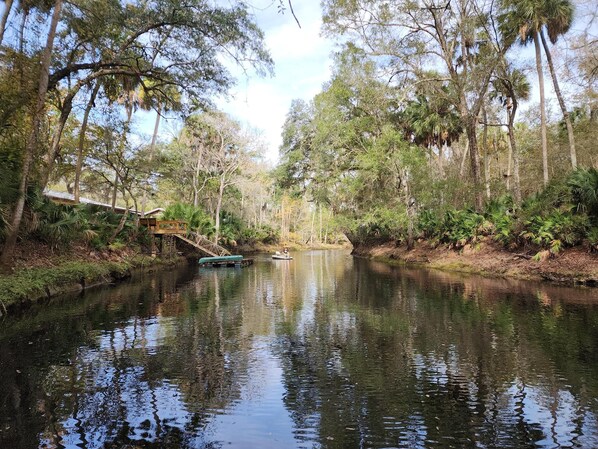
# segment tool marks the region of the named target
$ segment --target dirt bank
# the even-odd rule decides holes
[[[568,248],[555,255],[550,255],[546,252],[541,254],[540,260],[535,260],[536,251],[509,252],[494,242],[488,240],[472,246],[468,245],[459,250],[450,249],[445,246],[433,247],[425,241],[417,242],[414,249],[409,250],[404,246],[398,246],[393,242],[376,246],[361,245],[354,248],[353,254],[360,256],[397,263],[410,264],[445,270],[472,273],[495,277],[504,277],[533,280],[544,280],[572,285],[578,284],[598,286],[598,254],[589,252],[586,248]]]

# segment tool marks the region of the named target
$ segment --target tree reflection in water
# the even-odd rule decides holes
[[[502,280],[493,280],[394,267],[352,258],[341,252],[306,252],[289,262],[275,263],[265,257],[244,270],[179,270],[86,295],[76,300],[66,299],[33,309],[0,327],[0,447],[19,448],[49,447],[120,448],[303,447],[341,448],[364,447],[499,447],[598,447],[597,393],[598,389],[598,292]]]

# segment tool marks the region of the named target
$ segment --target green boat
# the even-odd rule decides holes
[[[232,255],[228,256],[223,256],[203,257],[199,259],[199,264],[209,263],[239,261],[243,260],[243,256],[241,255]]]
[[[203,257],[199,259],[199,265],[202,267],[242,267],[250,265],[253,263],[253,259],[246,259],[241,255],[232,255],[228,256]]]

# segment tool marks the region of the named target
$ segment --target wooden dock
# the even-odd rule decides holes
[[[211,268],[230,267],[242,268],[253,264],[253,259],[248,259],[244,258],[240,260],[215,260],[200,262],[199,265],[201,267]]]

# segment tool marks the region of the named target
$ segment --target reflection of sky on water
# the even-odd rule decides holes
[[[224,447],[247,448],[284,448],[297,446],[293,434],[293,423],[283,402],[283,398],[286,391],[282,382],[282,372],[277,359],[270,353],[268,339],[259,339],[253,343],[252,352],[252,360],[248,368],[246,383],[242,388],[240,400],[234,402],[226,412],[213,418],[209,426],[209,434],[212,439],[223,443]]]
[[[451,447],[501,448],[524,447],[598,447],[596,388],[591,378],[596,368],[574,359],[565,365],[545,342],[541,327],[545,322],[553,336],[569,314],[571,323],[591,322],[584,307],[536,310],[537,302],[524,302],[521,310],[501,298],[483,304],[483,291],[476,300],[454,280],[449,293],[437,298],[425,296],[409,282],[385,266],[372,271],[364,261],[354,271],[352,259],[312,251],[285,265],[263,258],[261,265],[242,270],[202,271],[175,294],[165,293],[145,317],[102,317],[102,325],[90,330],[84,343],[78,342],[67,359],[48,363],[32,392],[44,424],[34,428],[41,446],[98,449],[113,441],[114,447],[223,448],[315,448],[388,447],[413,448]],[[421,283],[434,292],[434,283],[426,280]]]

